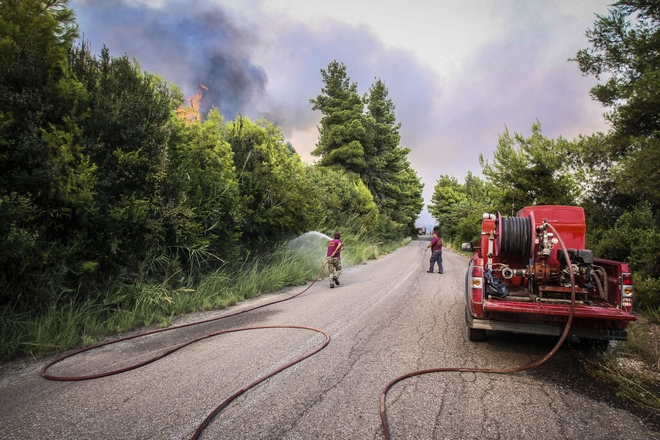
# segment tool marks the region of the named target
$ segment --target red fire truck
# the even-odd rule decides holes
[[[631,314],[634,291],[631,273],[626,263],[596,258],[591,250],[585,249],[586,225],[584,211],[580,206],[528,206],[520,210],[515,217],[506,218],[500,214],[484,214],[480,239],[476,246],[471,243],[462,243],[462,250],[472,253],[465,279],[466,319],[470,341],[485,341],[489,330],[542,335],[562,335],[571,307],[571,295],[576,292],[574,316],[569,335],[605,349],[610,340],[626,340],[628,323],[637,319]]]

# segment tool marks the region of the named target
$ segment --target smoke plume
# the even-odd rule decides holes
[[[251,103],[265,92],[268,80],[265,70],[251,60],[252,48],[260,43],[249,29],[241,27],[221,8],[205,2],[182,3],[174,2],[159,6],[153,6],[143,3],[115,0],[105,2],[78,2],[73,5],[79,18],[81,30],[93,46],[105,44],[114,56],[125,54],[137,60],[143,69],[159,74],[169,82],[179,86],[187,97],[194,94],[202,83],[205,87],[200,111],[204,116],[212,106],[218,107],[222,114],[232,120],[237,113],[249,112]]]

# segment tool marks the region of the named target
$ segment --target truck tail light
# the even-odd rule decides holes
[[[623,272],[621,276],[621,305],[623,310],[627,312],[631,312],[633,304],[634,287],[631,273],[627,273]]]
[[[483,267],[479,266],[473,266],[472,270],[471,279],[471,287],[472,301],[475,303],[481,303],[483,300]]]

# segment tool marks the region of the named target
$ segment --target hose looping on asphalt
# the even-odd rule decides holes
[[[457,367],[450,367],[420,370],[400,376],[388,383],[381,393],[380,404],[380,414],[383,431],[384,436],[386,440],[390,440],[390,435],[386,411],[386,397],[389,390],[397,383],[408,378],[431,373],[448,372],[494,373],[499,374],[508,374],[528,370],[539,366],[551,358],[559,349],[568,335],[575,311],[576,288],[570,257],[559,234],[552,225],[546,223],[548,227],[554,231],[563,251],[565,255],[570,274],[571,288],[571,297],[570,310],[565,328],[558,342],[550,352],[539,360],[524,366],[502,369],[488,369]]]
[[[298,329],[309,330],[320,333],[325,336],[325,341],[315,349],[278,368],[246,385],[226,399],[217,407],[213,410],[199,426],[192,438],[197,439],[212,420],[230,403],[239,396],[254,386],[297,363],[315,354],[327,346],[331,337],[324,331],[313,327],[289,325],[275,326],[258,326],[229,329],[208,334],[177,345],[154,357],[133,365],[123,368],[101,373],[82,376],[59,376],[47,374],[47,370],[54,365],[64,360],[84,352],[109,345],[158,333],[184,328],[220,320],[246,313],[268,306],[291,300],[301,295],[309,289],[317,282],[327,265],[326,261],[313,281],[302,291],[287,298],[274,301],[240,311],[218,317],[146,332],[109,341],[76,350],[47,363],[40,371],[40,375],[47,380],[58,381],[80,381],[100,378],[118,374],[133,370],[154,362],[167,356],[186,346],[190,345],[201,340],[210,338],[222,334],[242,331],[264,329]]]
[[[295,364],[315,354],[327,346],[330,341],[330,337],[325,331],[311,327],[301,326],[266,326],[231,329],[218,332],[199,339],[204,339],[218,334],[259,329],[302,329],[314,331],[323,334],[325,337],[323,344],[302,356],[297,358],[286,364],[281,366],[265,375],[260,377],[237,391],[226,399],[212,411],[198,427],[191,439],[197,440],[205,429],[218,414],[236,398],[254,386],[273,376]]]

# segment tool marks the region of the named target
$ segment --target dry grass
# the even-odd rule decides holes
[[[629,324],[629,341],[621,342],[591,362],[588,368],[591,375],[598,379],[606,382],[615,387],[617,397],[629,403],[654,431],[660,432],[660,323],[657,315],[651,313],[637,312],[638,321]]]

